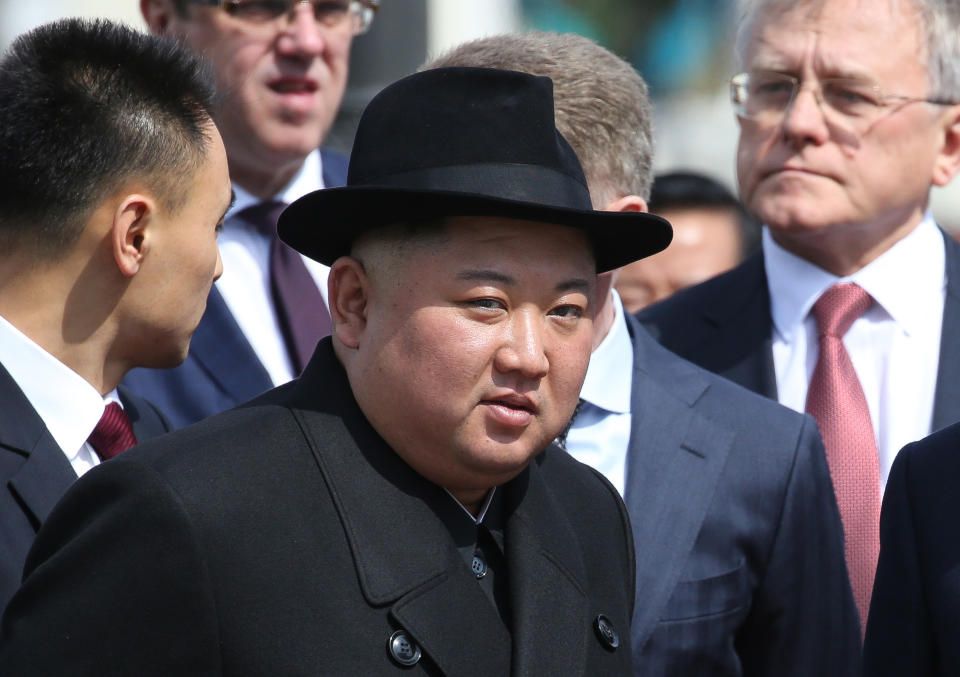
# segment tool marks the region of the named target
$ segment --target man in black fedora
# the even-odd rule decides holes
[[[28,561],[25,581],[4,615],[0,640],[0,673],[43,675],[375,675],[398,673],[441,675],[630,675],[629,623],[634,596],[633,552],[627,515],[615,489],[599,474],[549,445],[573,413],[591,349],[597,274],[663,249],[671,238],[667,222],[647,214],[594,212],[577,157],[554,127],[550,79],[507,71],[451,67],[410,76],[387,88],[370,103],[360,123],[346,187],[317,191],[292,204],[280,219],[279,233],[290,245],[328,266],[333,335],[321,342],[301,378],[251,402],[134,451],[84,477],[49,518]]]

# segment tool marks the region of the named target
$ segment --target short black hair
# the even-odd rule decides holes
[[[654,178],[648,207],[651,212],[656,214],[669,209],[730,209],[737,217],[740,233],[742,255],[747,256],[760,246],[760,226],[749,214],[734,194],[718,181],[701,173],[689,171],[676,171],[658,175]]]
[[[128,178],[139,177],[152,181],[157,196],[169,210],[177,210],[186,198],[185,180],[201,163],[207,152],[216,93],[212,71],[202,60],[170,39],[159,38],[107,20],[67,19],[43,25],[18,37],[0,60],[0,250],[8,253],[18,246],[32,247],[50,258],[71,248],[93,210]]]

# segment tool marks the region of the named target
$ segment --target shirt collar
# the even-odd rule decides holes
[[[38,345],[17,329],[4,318],[0,316],[0,352],[3,356],[3,365],[17,384],[41,419],[57,444],[71,461],[78,455],[103,414],[106,402],[119,400],[115,389],[104,397],[87,381]]]
[[[876,259],[852,275],[840,278],[788,252],[777,244],[765,226],[762,243],[765,267],[771,298],[771,313],[775,328],[785,341],[790,342],[794,332],[800,328],[819,296],[836,282],[855,282],[870,294],[881,309],[909,335],[926,322],[925,306],[915,301],[927,294],[942,294],[946,283],[945,266],[945,247],[942,236],[929,210],[916,228]]]
[[[288,204],[311,192],[324,188],[322,169],[322,160],[320,152],[317,148],[308,155],[296,173],[286,185],[274,196],[275,200]],[[245,208],[263,201],[235,183],[233,187],[235,198],[234,202],[227,216],[228,218]]]
[[[469,519],[476,525],[481,524],[485,518],[494,496],[497,487],[493,487],[488,493],[477,515],[475,516],[451,493],[445,487],[444,490]]]
[[[615,315],[610,329],[600,344],[592,353],[580,397],[594,405],[610,412],[624,414],[630,412],[632,377],[633,349],[627,326],[621,301],[615,289],[611,292]]]

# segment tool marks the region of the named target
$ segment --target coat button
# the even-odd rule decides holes
[[[620,643],[618,634],[613,624],[605,615],[602,614],[597,616],[594,622],[594,628],[597,635],[604,647],[611,651],[617,650]]]
[[[392,659],[401,666],[406,667],[411,667],[417,664],[421,657],[421,649],[407,634],[404,630],[398,630],[391,635],[388,641],[388,650]]]
[[[478,549],[473,557],[471,568],[475,576],[478,580],[484,578],[488,570],[488,566],[483,557],[481,552]]]

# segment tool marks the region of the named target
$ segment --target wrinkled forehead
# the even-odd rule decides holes
[[[746,67],[765,29],[774,27],[789,31],[812,30],[825,33],[830,32],[842,35],[858,28],[885,28],[897,36],[898,42],[902,42],[908,31],[913,30],[917,46],[925,45],[925,32],[921,14],[915,0],[744,0],[736,40],[736,50],[739,66]]]

